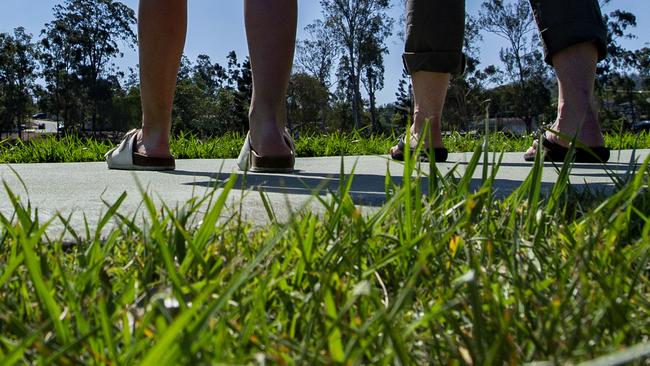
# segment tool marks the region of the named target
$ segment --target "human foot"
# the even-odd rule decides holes
[[[287,134],[284,121],[284,113],[266,113],[255,110],[251,110],[249,114],[250,143],[252,150],[261,156],[287,156],[293,153],[293,141],[287,141]]]
[[[575,136],[576,132],[575,126],[569,126],[569,128],[564,128],[565,125],[557,121],[551,126],[543,129],[541,133],[540,139],[535,140],[532,145],[524,154],[524,160],[529,161],[534,161],[539,144],[539,140],[541,139],[546,161],[563,161],[571,142],[562,137]],[[590,118],[581,129],[577,139],[579,143],[576,149],[576,162],[606,162],[609,158],[609,150],[605,146],[604,139],[600,127],[595,118]],[[590,151],[583,148],[584,146],[588,147]]]
[[[400,136],[396,145],[391,148],[389,152],[392,158],[396,160],[403,161],[406,147],[408,145],[411,152],[413,154],[417,146],[422,135],[421,133],[414,132],[414,128],[411,128],[410,137],[410,143],[407,144],[405,135]],[[438,127],[437,132],[433,134],[433,142],[435,158],[435,162],[445,162],[448,156],[448,152],[446,148],[444,148],[440,132]],[[428,147],[429,144],[423,141],[420,153],[419,160],[424,161],[430,160],[428,156],[430,151]]]
[[[168,158],[172,157],[169,145],[169,138],[168,134],[165,134],[158,131],[148,131],[146,134],[143,129],[137,131],[134,152],[146,156],[154,158]]]
[[[287,131],[285,131],[283,138],[285,145],[289,146],[290,152],[284,155],[259,155],[252,146],[250,131],[247,135],[239,155],[237,163],[241,171],[248,171],[268,173],[282,173],[294,171],[295,161],[295,148],[292,140]]]
[[[248,170],[258,172],[290,172],[294,170],[295,160],[295,145],[290,135],[284,126],[277,122],[285,120],[281,113],[273,114],[256,113],[252,110],[249,114],[249,120],[250,130],[246,137],[238,159],[238,165],[241,170],[246,171]]]
[[[175,170],[175,159],[169,155],[160,157],[147,155],[138,151],[138,136],[142,133],[137,128],[128,132],[118,146],[110,150],[104,155],[109,169],[134,170],[151,170],[155,171],[162,170]]]

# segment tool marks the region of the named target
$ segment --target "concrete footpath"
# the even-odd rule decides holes
[[[325,194],[330,191],[336,191],[342,178],[340,157],[323,158],[298,158],[296,165],[297,171],[293,174],[249,174],[244,178],[244,173],[236,171],[235,160],[177,160],[177,170],[170,172],[137,172],[108,170],[105,163],[25,164],[0,165],[0,179],[7,183],[13,193],[20,196],[23,203],[30,202],[32,207],[38,209],[40,220],[47,220],[60,213],[65,217],[70,216],[72,225],[77,229],[84,228],[84,215],[92,229],[103,213],[125,191],[128,195],[120,210],[123,215],[142,211],[142,198],[137,182],[148,191],[159,205],[162,201],[170,208],[180,206],[192,197],[201,196],[224,183],[234,172],[238,177],[236,188],[230,195],[225,215],[239,209],[245,218],[261,225],[269,221],[258,191],[263,190],[267,195],[279,219],[286,219],[290,212],[307,204],[310,209],[319,210],[321,205],[310,199],[314,192]],[[352,192],[355,202],[369,210],[385,202],[385,179],[388,168],[394,180],[399,184],[403,172],[401,164],[390,160],[387,156],[349,156],[343,160],[345,176],[355,169]],[[576,164],[572,170],[571,181],[578,189],[610,190],[614,188],[610,173],[623,177],[629,171],[632,151],[612,151],[612,158],[607,165],[609,173],[600,164]],[[497,175],[495,186],[498,195],[505,196],[517,188],[529,173],[532,163],[523,161],[522,153],[506,153]],[[450,153],[449,162],[438,165],[443,175],[455,167],[458,174],[462,174],[472,153]],[[557,179],[557,166],[546,162],[543,177],[543,190],[549,191]],[[6,216],[15,212],[3,187],[0,191],[0,212]],[[650,150],[636,150],[634,160],[640,163],[650,154]],[[481,186],[481,169],[479,166],[472,182],[473,187]],[[56,219],[49,232],[55,233],[63,228]],[[423,164],[423,170],[428,171],[427,165]],[[24,182],[26,189],[21,183],[17,176]]]

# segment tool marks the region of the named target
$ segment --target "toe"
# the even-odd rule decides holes
[[[534,141],[531,146],[527,149],[526,153],[527,155],[534,154],[536,153],[538,145],[538,142],[536,141]]]
[[[524,160],[529,161],[534,161],[537,153],[538,143],[536,139],[532,144],[527,150],[524,154]]]

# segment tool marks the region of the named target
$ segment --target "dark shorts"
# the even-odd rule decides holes
[[[405,65],[410,74],[419,71],[427,71],[449,73],[462,73],[465,64],[462,52],[465,22],[465,0],[408,0],[406,18],[407,22],[405,50],[403,57]],[[597,47],[599,61],[606,57],[607,31],[597,0],[529,0],[543,41],[546,61],[549,65],[554,54],[568,47],[585,42],[594,42]]]

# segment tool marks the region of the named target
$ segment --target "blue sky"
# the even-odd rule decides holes
[[[189,27],[185,53],[192,61],[200,54],[206,54],[219,63],[225,64],[225,57],[230,50],[235,50],[242,59],[247,53],[244,31],[241,0],[189,0]],[[52,19],[52,7],[63,1],[55,0],[2,0],[2,10],[0,14],[0,32],[12,32],[13,28],[22,26],[37,38],[44,24]],[[624,43],[629,48],[636,49],[650,44],[650,0],[614,0],[604,11],[620,8],[633,12],[637,17],[638,27],[633,31],[638,38]],[[394,96],[402,68],[400,56],[403,46],[401,40],[394,36],[388,40],[390,54],[385,57],[386,66],[385,87],[378,95],[378,102],[385,103],[394,101]],[[484,67],[491,64],[500,65],[498,54],[504,43],[496,36],[484,34],[481,62]],[[299,28],[298,39],[303,36],[302,29],[314,20],[320,17],[320,6],[318,0],[299,0]],[[123,69],[137,64],[137,56],[135,52],[127,51],[124,58],[116,61],[117,66]],[[476,0],[467,0],[467,11],[471,14],[476,14],[482,1]],[[395,18],[399,17],[402,11],[398,1],[393,0],[394,5],[389,14]],[[138,0],[121,0],[128,6],[137,9]]]

